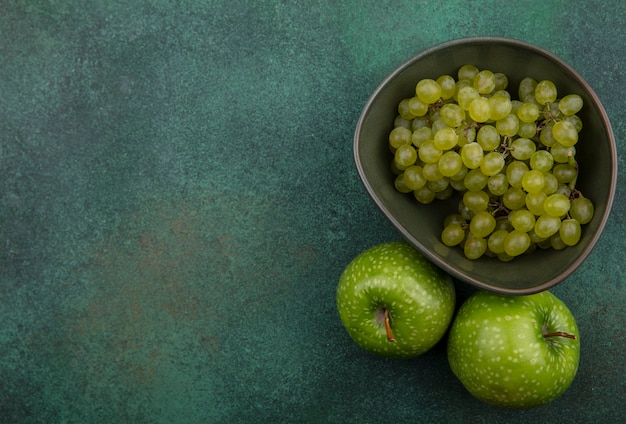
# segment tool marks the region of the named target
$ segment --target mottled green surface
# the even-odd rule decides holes
[[[624,173],[620,172],[614,212],[594,252],[576,273],[553,291],[577,316],[582,336],[582,358],[579,373],[570,390],[551,405],[521,413],[494,409],[471,398],[449,371],[443,345],[412,361],[386,361],[368,356],[355,346],[342,328],[335,307],[335,288],[342,269],[356,254],[377,243],[399,238],[362,189],[352,161],[352,133],[368,93],[400,62],[432,44],[463,36],[502,35],[529,41],[560,55],[587,79],[604,102],[618,140],[621,166],[626,128],[623,124],[626,44],[626,7],[622,1],[402,1],[376,2],[198,1],[3,0],[0,4],[0,418],[1,423],[284,423],[475,422],[618,423],[625,417],[626,361],[624,238]]]

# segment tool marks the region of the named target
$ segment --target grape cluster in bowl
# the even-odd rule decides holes
[[[396,120],[387,140],[393,156],[391,165],[395,178],[395,188],[402,193],[411,193],[417,201],[425,204],[459,195],[458,210],[444,218],[441,240],[447,246],[461,246],[466,258],[474,260],[486,255],[493,256],[505,262],[539,248],[560,250],[577,244],[581,237],[581,226],[591,221],[595,206],[576,186],[579,168],[576,159],[576,145],[583,123],[577,114],[584,106],[583,98],[576,94],[567,94],[560,97],[555,82],[525,77],[512,91],[506,74],[466,64],[458,69],[456,79],[450,75],[441,75],[436,80],[424,78],[417,81],[414,96],[400,101]]]

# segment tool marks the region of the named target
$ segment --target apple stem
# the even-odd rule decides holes
[[[396,341],[393,335],[390,324],[390,318],[389,311],[386,309],[383,310],[384,318],[384,323],[388,341],[393,343],[396,342]]]
[[[576,340],[576,336],[572,334],[566,333],[568,332],[556,331],[558,332],[547,333],[549,334],[544,334],[543,338],[556,337],[563,337]]]

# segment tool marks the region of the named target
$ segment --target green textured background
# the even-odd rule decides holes
[[[0,15],[0,423],[410,423],[529,423],[619,423],[626,417],[626,292],[624,264],[624,174],[620,171],[615,207],[604,235],[585,264],[553,292],[568,304],[578,320],[582,336],[582,363],[571,389],[553,404],[519,413],[488,407],[471,398],[449,371],[443,345],[412,361],[389,361],[370,357],[354,345],[341,326],[335,307],[335,287],[341,271],[356,254],[377,243],[400,238],[363,190],[352,160],[352,132],[368,95],[395,66],[426,47],[461,36],[498,35],[523,39],[560,55],[588,80],[604,103],[618,140],[621,170],[625,134],[624,115],[626,2],[614,1],[228,1],[1,0]]]

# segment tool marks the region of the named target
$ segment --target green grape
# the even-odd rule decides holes
[[[470,191],[478,191],[483,189],[487,185],[489,177],[485,174],[479,169],[472,169],[474,170],[469,170],[464,179],[464,183],[466,188]]]
[[[463,205],[473,212],[479,212],[484,211],[488,208],[489,202],[489,196],[485,191],[480,190],[478,191],[466,191],[463,195],[463,199],[462,201]]]
[[[449,180],[445,178],[440,179],[432,181],[427,181],[427,187],[432,191],[435,193],[439,193],[444,191],[445,190],[449,187]]]
[[[545,211],[543,206],[545,201],[547,198],[547,194],[544,192],[537,193],[527,193],[525,199],[525,204],[526,208],[536,216],[539,216],[545,214]]]
[[[594,213],[594,207],[593,203],[589,198],[581,197],[577,197],[571,201],[570,209],[569,212],[570,216],[581,224],[586,224],[590,222],[593,217]]]
[[[574,157],[576,154],[576,150],[575,146],[565,146],[559,143],[555,143],[550,149],[550,152],[553,157],[555,162],[560,163],[569,163],[570,157]]]
[[[441,149],[437,148],[433,140],[427,140],[421,144],[417,152],[420,159],[425,163],[437,163],[441,157],[443,153]]]
[[[411,189],[407,187],[403,179],[404,173],[400,174],[395,178],[394,185],[397,191],[403,193],[408,193],[412,191]]]
[[[421,117],[427,114],[429,109],[429,105],[425,103],[420,99],[416,96],[408,100],[408,109],[411,114],[416,117]]]
[[[443,226],[446,227],[452,224],[466,225],[466,220],[458,213],[453,213],[446,215],[443,222]]]
[[[448,183],[447,187],[443,190],[436,192],[435,193],[435,198],[439,200],[444,200],[449,199],[453,195],[455,191],[449,182],[447,179]]]
[[[434,135],[435,134],[439,131],[439,130],[448,126],[440,117],[439,113],[435,113],[431,115],[431,129]]]
[[[473,216],[474,216],[476,212],[471,210],[466,206],[462,200],[458,203],[458,212],[466,221],[470,221]]]
[[[489,212],[485,211],[479,211],[471,219],[469,227],[470,231],[475,237],[479,237],[483,238],[487,236],[492,233],[495,228],[496,224],[496,220]]]
[[[449,150],[456,146],[458,140],[458,136],[453,128],[447,126],[438,130],[434,135],[434,144],[436,148],[443,151],[445,150]]]
[[[508,97],[500,95],[495,95],[488,98],[491,110],[490,115],[490,120],[497,121],[503,119],[508,116],[511,112],[512,108],[512,102]]]
[[[438,162],[434,163],[430,163],[424,164],[422,168],[423,175],[427,181],[436,181],[440,180],[444,178],[439,169]]]
[[[473,100],[480,97],[479,93],[474,87],[470,86],[464,86],[459,89],[457,96],[457,101],[459,106],[466,111],[469,110],[469,107]]]
[[[412,135],[411,131],[407,128],[403,127],[395,127],[390,133],[388,139],[390,145],[394,150],[403,145],[411,144],[411,139]]]
[[[582,109],[583,105],[583,100],[579,95],[575,94],[569,94],[560,99],[558,103],[558,108],[564,115],[569,116],[574,115]]]
[[[461,147],[461,155],[463,162],[466,167],[470,169],[474,169],[479,167],[481,162],[484,155],[482,147],[476,142],[472,142],[465,145]]]
[[[556,102],[551,102],[544,106],[543,114],[547,119],[554,120],[558,117],[560,118],[561,114],[558,108],[558,102],[554,101]]]
[[[545,177],[543,172],[536,170],[531,170],[524,174],[522,181],[522,187],[526,192],[531,193],[537,193],[542,191],[545,185]]]
[[[571,194],[571,189],[569,188],[569,184],[561,183],[559,183],[556,191],[555,192],[555,193],[562,194],[569,198]]]
[[[567,246],[562,239],[559,232],[557,232],[549,238],[550,243],[550,247],[557,251],[565,249]]]
[[[412,133],[411,141],[414,146],[419,147],[424,142],[432,139],[433,135],[432,131],[430,127],[422,127],[415,129]]]
[[[515,258],[511,256],[506,254],[504,251],[503,253],[497,254],[497,258],[502,262],[509,262]]]
[[[509,184],[505,174],[499,173],[492,176],[490,176],[487,185],[489,191],[492,195],[496,196],[500,196],[504,194],[509,187]]]
[[[518,230],[513,230],[505,237],[504,244],[504,252],[508,255],[514,257],[518,256],[524,253],[529,248],[530,244],[530,239],[529,235],[525,232]]]
[[[501,216],[496,219],[496,226],[494,231],[503,230],[507,231],[507,233],[513,230],[514,229],[511,224],[507,216]]]
[[[402,174],[406,168],[404,168],[400,169],[395,162],[395,160],[392,160],[391,163],[390,169],[393,175],[396,176]]]
[[[550,237],[554,234],[559,231],[561,221],[562,220],[558,217],[551,216],[546,214],[538,217],[535,224],[534,231],[536,235],[542,238],[546,239]]]
[[[449,178],[450,182],[450,186],[457,192],[462,192],[460,193],[467,191],[466,187],[465,187],[463,179],[459,180],[455,180],[450,177]]]
[[[577,143],[578,139],[578,133],[575,127],[571,122],[566,120],[562,120],[554,124],[552,128],[552,134],[555,140],[560,144],[567,146],[572,146]]]
[[[456,181],[463,181],[468,171],[469,171],[467,167],[463,164],[460,170],[454,175],[450,177],[451,180]]]
[[[460,244],[464,240],[465,236],[465,231],[460,224],[455,223],[445,226],[441,234],[441,239],[444,244],[451,247]]]
[[[501,229],[493,231],[489,237],[487,241],[487,246],[493,253],[500,254],[504,252],[504,241],[506,237],[509,233],[507,230]]]
[[[457,104],[451,103],[447,103],[440,108],[440,117],[443,122],[450,127],[455,128],[460,126],[466,118],[466,114],[464,110]]]
[[[568,246],[572,246],[576,245],[579,241],[581,237],[581,225],[577,220],[572,218],[562,220],[559,232],[560,237],[563,243]]]
[[[402,127],[406,128],[410,130],[411,129],[412,121],[404,118],[399,115],[395,117],[394,124],[394,128],[401,127]]]
[[[517,115],[520,121],[527,123],[535,122],[539,117],[539,106],[535,103],[522,103],[517,110]]]
[[[567,196],[562,194],[556,193],[547,197],[544,203],[544,209],[546,213],[551,216],[557,217],[561,217],[565,215],[569,211],[570,207],[570,202]]]
[[[500,135],[494,126],[490,125],[483,125],[476,134],[476,141],[482,148],[485,152],[494,150],[500,147],[501,141]]]
[[[438,162],[439,170],[444,177],[453,177],[462,170],[463,166],[463,162],[461,157],[459,153],[450,150],[445,152],[441,157]]]
[[[428,204],[432,202],[435,198],[435,193],[432,191],[426,186],[425,186],[420,189],[412,191],[414,196],[417,201],[423,204]]]
[[[526,95],[527,96],[521,99],[524,103],[534,103],[539,105],[540,106],[535,97],[534,92]]]
[[[504,206],[510,210],[516,210],[521,208],[526,205],[526,195],[521,188],[517,187],[510,187],[502,196],[502,202]]]
[[[471,101],[468,109],[469,115],[475,122],[485,122],[490,119],[491,109],[490,104],[488,99],[483,97],[477,97]]]
[[[552,122],[547,123],[545,127],[541,129],[539,135],[539,139],[542,144],[547,147],[550,147],[556,143],[556,141],[553,135],[552,129],[554,126],[554,122],[550,121]]]
[[[533,243],[531,240],[530,244],[524,253],[526,255],[527,255],[534,252],[536,249],[537,251],[537,243]],[[530,234],[528,236],[530,239]]]
[[[548,195],[555,193],[558,188],[559,184],[559,183],[556,177],[551,173],[546,173],[545,175],[544,173],[545,183],[544,187],[542,191]]]
[[[467,144],[476,140],[476,129],[473,127],[467,127],[460,130],[459,137],[457,144],[462,147],[463,145]]]
[[[516,135],[518,131],[519,127],[519,120],[516,115],[511,113],[503,118],[496,121],[496,128],[499,134],[503,136],[507,136],[512,137]]]
[[[476,66],[469,64],[465,64],[459,68],[457,75],[458,80],[468,80],[473,81],[476,75],[478,74],[479,70]]]
[[[415,163],[417,159],[417,153],[415,149],[410,145],[402,145],[397,148],[395,154],[394,159],[396,163],[399,167],[403,167],[405,168]]]
[[[494,72],[495,82],[495,91],[504,90],[508,87],[508,78],[506,74],[498,72],[496,72],[495,74]]]
[[[551,154],[546,150],[539,150],[532,154],[529,160],[529,164],[531,169],[539,171],[545,173],[549,172],[552,168],[554,160]]]
[[[541,242],[536,243],[537,246],[542,249],[548,249],[552,247],[551,244],[551,237],[547,237],[549,238],[543,238]]]
[[[466,258],[473,260],[479,259],[486,251],[487,243],[485,239],[470,235],[466,240],[464,246],[464,253]]]
[[[504,158],[500,153],[496,152],[488,152],[483,158],[480,165],[480,169],[483,174],[487,176],[492,176],[498,174],[504,168],[505,162]]]
[[[442,89],[440,85],[434,80],[425,78],[419,81],[416,86],[416,94],[419,99],[423,102],[427,104],[432,104],[438,101],[441,97]]]
[[[521,161],[528,160],[536,150],[536,144],[531,139],[521,137],[514,140],[511,144],[511,156],[516,159]]]
[[[408,99],[403,99],[398,105],[398,112],[401,117],[408,120],[411,120],[415,118],[415,115],[412,114],[409,109],[409,101],[410,99],[406,98]]]
[[[532,244],[538,244],[546,240],[547,239],[537,236],[533,228],[532,230],[528,232],[528,234]]]
[[[554,167],[552,172],[559,182],[560,183],[565,183],[565,184],[573,182],[577,177],[578,172],[576,168],[568,164],[558,164],[554,166]]]
[[[519,107],[524,103],[516,99],[512,100],[511,99],[512,108],[510,112],[517,115],[519,108]],[[521,119],[520,122],[521,123],[522,123]],[[506,92],[507,94],[509,93],[507,92]]]
[[[411,122],[411,128],[409,128],[413,131],[417,130],[418,128],[429,127],[430,127],[430,121],[428,117],[424,116],[422,117],[415,117]]]
[[[524,101],[523,99],[530,95],[534,95],[535,89],[537,85],[537,81],[530,77],[525,77],[520,83],[518,87],[518,96],[520,100]]]
[[[536,219],[534,214],[527,209],[518,209],[510,213],[509,218],[514,229],[521,231],[526,232],[533,230],[535,223]]]
[[[564,119],[566,120],[573,124],[576,130],[579,134],[583,127],[583,123],[581,119],[576,115],[570,115],[572,116],[568,116]]]
[[[465,79],[461,79],[456,82],[455,87],[455,92],[453,98],[453,99],[458,105],[458,96],[461,89],[465,87],[472,87],[473,89],[473,82],[470,80]]]
[[[452,76],[448,75],[441,75],[435,80],[441,88],[441,97],[444,101],[452,98],[455,92],[456,88],[456,82]]]
[[[535,122],[528,123],[522,122],[521,123],[520,121],[517,135],[520,137],[526,138],[530,139],[535,137],[537,134],[537,126]]]
[[[425,185],[427,181],[423,174],[423,168],[417,165],[413,165],[406,168],[403,174],[404,185],[411,191],[417,190],[421,188]]]
[[[509,92],[505,90],[498,90],[493,92],[489,95],[487,95],[487,97],[500,96],[502,96],[506,98],[511,101],[512,108],[511,111],[513,111],[515,107],[515,103],[519,101],[513,100]]]
[[[505,172],[509,183],[512,187],[522,187],[522,182],[523,177],[529,170],[529,169],[525,162],[516,160],[510,163],[507,167]]]
[[[489,70],[480,70],[476,75],[473,80],[473,85],[476,90],[481,94],[489,94],[495,90],[496,82],[495,76],[493,72]]]
[[[536,99],[539,104],[546,104],[551,103],[555,101],[557,97],[557,89],[555,85],[552,81],[548,80],[544,80],[537,83],[534,94]]]

